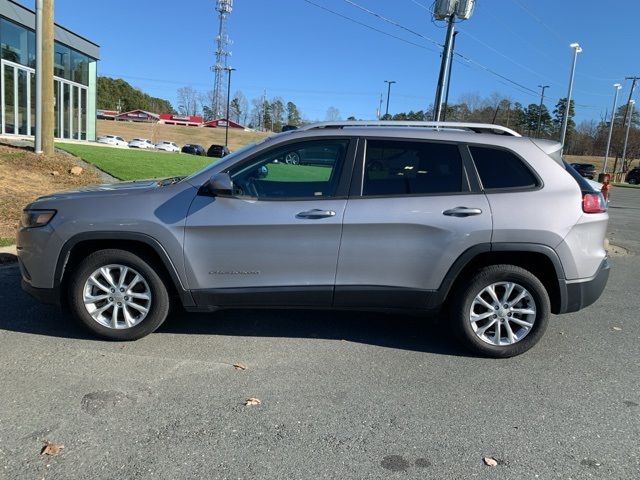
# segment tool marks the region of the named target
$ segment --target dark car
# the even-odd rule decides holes
[[[627,183],[632,184],[640,184],[640,167],[635,167],[627,173],[625,180]]]
[[[284,132],[295,130],[299,129],[298,128],[297,126],[293,125],[286,125],[282,127],[281,131]]]
[[[583,177],[593,180],[596,174],[595,170],[595,166],[593,164],[583,163],[572,163],[571,166]]]
[[[224,145],[212,144],[207,151],[207,156],[210,157],[216,157],[220,158],[224,157],[230,153],[230,151],[227,146]]]
[[[187,144],[182,147],[181,152],[184,153],[195,155],[204,156],[206,153],[204,149],[201,145],[195,144]]]

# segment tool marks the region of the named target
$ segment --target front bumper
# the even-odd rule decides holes
[[[595,276],[588,280],[577,282],[565,282],[566,292],[566,301],[562,313],[566,313],[575,312],[584,308],[592,304],[598,300],[604,290],[608,280],[611,266],[608,258],[604,258]]]
[[[61,304],[60,297],[60,293],[58,288],[37,288],[32,286],[29,282],[22,278],[21,282],[21,286],[23,290],[39,301],[46,304],[50,304],[60,306]]]

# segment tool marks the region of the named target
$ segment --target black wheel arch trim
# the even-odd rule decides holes
[[[54,285],[54,289],[59,291],[65,271],[71,252],[75,246],[82,242],[94,240],[96,241],[113,240],[128,240],[142,243],[153,249],[161,260],[171,279],[184,307],[188,307],[195,306],[190,290],[185,289],[175,267],[168,254],[160,242],[153,237],[144,233],[132,232],[108,231],[93,231],[80,233],[75,235],[65,242],[58,257],[55,272]]]
[[[459,256],[450,268],[437,291],[439,294],[434,297],[434,301],[438,303],[443,303],[448,296],[455,281],[469,263],[480,254],[492,252],[514,252],[537,253],[542,254],[550,260],[554,268],[558,284],[560,300],[559,313],[564,313],[567,309],[569,301],[564,269],[557,253],[554,249],[546,245],[534,243],[518,242],[496,242],[490,243],[486,243],[478,244],[468,249]]]

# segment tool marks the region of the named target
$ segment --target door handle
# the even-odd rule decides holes
[[[297,214],[295,218],[306,219],[320,219],[325,218],[332,217],[336,215],[336,211],[316,209],[311,209],[313,210],[304,211]]]
[[[471,208],[460,206],[451,209],[445,210],[443,213],[444,215],[458,217],[464,217],[482,214],[482,210],[478,208]]]

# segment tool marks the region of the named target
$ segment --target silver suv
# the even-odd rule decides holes
[[[190,176],[98,186],[39,198],[25,208],[17,243],[24,288],[39,299],[65,304],[81,322],[98,336],[121,340],[137,339],[151,333],[163,323],[173,303],[192,311],[214,311],[222,308],[267,307],[358,309],[425,312],[446,308],[448,321],[464,343],[477,353],[497,357],[509,357],[530,349],[543,335],[551,313],[574,312],[597,301],[608,279],[609,265],[603,243],[608,220],[604,197],[562,160],[559,143],[526,138],[509,129],[495,125],[415,122],[345,122],[316,124],[279,134],[236,152]]]

